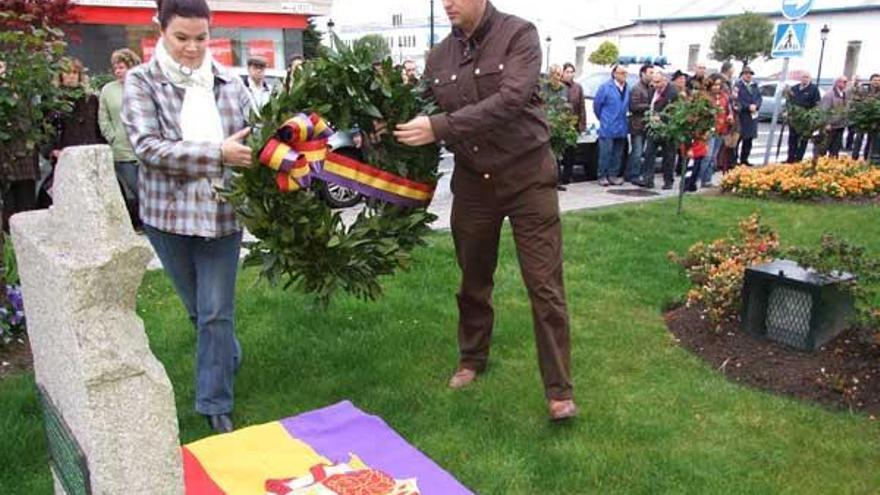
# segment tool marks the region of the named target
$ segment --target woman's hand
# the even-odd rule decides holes
[[[252,149],[240,142],[249,135],[251,128],[244,128],[224,140],[221,146],[221,152],[222,162],[227,165],[234,167],[248,168],[253,165],[252,158]]]

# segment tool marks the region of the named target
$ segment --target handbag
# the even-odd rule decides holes
[[[724,135],[723,138],[724,146],[730,148],[734,148],[738,145],[740,138],[740,133],[736,130],[731,130],[729,133]]]

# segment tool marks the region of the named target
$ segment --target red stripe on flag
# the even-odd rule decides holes
[[[353,159],[332,152],[328,153],[327,160],[356,170],[362,173],[376,177],[386,181],[428,193],[433,192],[433,187],[423,183],[415,182],[368,165]]]
[[[186,495],[226,495],[212,479],[196,457],[185,447],[181,447],[183,462]]]

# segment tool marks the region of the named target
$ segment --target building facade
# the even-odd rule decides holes
[[[390,15],[386,21],[347,25],[338,27],[335,32],[343,42],[350,46],[354,41],[366,35],[380,35],[385,39],[391,52],[391,56],[395,63],[401,63],[406,60],[413,60],[420,68],[424,67],[426,56],[431,46],[431,24],[429,18],[409,18],[399,13]],[[435,18],[434,25],[434,43],[440,43],[451,31],[451,26],[443,13],[439,13]]]
[[[621,56],[642,60],[648,58],[666,57],[670,68],[692,70],[696,62],[703,61],[716,69],[720,62],[712,61],[710,45],[712,38],[719,23],[728,16],[747,11],[761,12],[773,23],[786,21],[780,12],[781,1],[769,2],[728,1],[712,3],[702,2],[666,16],[637,19],[618,27],[590,33],[576,38],[577,56],[581,69],[587,73],[608,68],[592,66],[586,59],[604,40],[617,44]],[[880,1],[852,0],[816,0],[813,10],[799,22],[809,23],[804,56],[790,59],[790,71],[808,72],[815,76],[822,58],[822,80],[827,84],[831,78],[844,74],[851,78],[867,79],[872,73],[880,72],[880,40],[872,34],[880,22]],[[760,59],[749,63],[759,76],[769,77],[778,74],[782,67],[782,59]],[[823,50],[821,36],[822,26],[828,26],[827,39]]]
[[[210,46],[212,54],[219,62],[232,67],[244,66],[249,56],[258,55],[267,59],[270,68],[284,69],[292,56],[302,54],[302,32],[307,26],[309,17],[329,14],[332,0],[281,1],[277,0],[208,0],[213,15]],[[132,49],[146,60],[150,58],[160,32],[154,21],[156,2],[151,0],[74,0],[74,11],[78,19],[77,24],[69,29],[73,40],[68,50],[71,55],[80,58],[93,73],[108,72],[110,67],[109,57],[114,50],[125,47]]]

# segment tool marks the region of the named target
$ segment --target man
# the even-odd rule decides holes
[[[726,61],[722,63],[719,73],[724,77],[725,84],[723,89],[728,96],[732,96],[736,81],[734,81],[734,70],[733,63],[729,61]]]
[[[637,184],[648,189],[654,189],[654,167],[657,148],[662,146],[662,169],[664,180],[663,189],[672,189],[674,181],[673,170],[675,157],[677,151],[673,143],[663,142],[648,132],[643,163],[641,173],[641,181]],[[651,93],[649,106],[650,118],[659,121],[661,112],[679,97],[674,85],[670,84],[667,75],[659,70],[653,73],[653,89]]]
[[[294,55],[290,60],[288,71],[294,74],[300,69],[305,60],[302,55]]]
[[[625,175],[625,179],[634,184],[639,184],[641,169],[641,161],[644,151],[646,128],[646,113],[650,108],[652,96],[652,80],[655,68],[651,65],[647,64],[641,67],[639,73],[639,82],[631,89],[629,110],[630,114],[629,126],[630,130],[630,152],[628,164]]]
[[[585,103],[583,87],[578,83],[573,80],[576,72],[574,65],[566,62],[563,66],[563,72],[562,81],[567,89],[567,100],[573,115],[577,117],[577,129],[578,133],[583,133],[586,128],[586,122]],[[563,157],[562,172],[560,182],[558,189],[564,191],[566,189],[565,185],[570,183],[573,170],[573,163],[575,154],[576,146],[572,146],[565,150]]]
[[[791,88],[788,103],[808,110],[816,107],[820,100],[820,93],[817,85],[813,84],[809,74],[803,74],[799,84]],[[794,127],[789,124],[788,152],[787,163],[796,163],[802,161],[805,153],[809,136],[800,136]]]
[[[706,64],[702,62],[695,64],[695,71],[694,75],[691,79],[688,84],[689,89],[693,92],[700,91],[707,91],[706,84],[707,80],[706,71]]]
[[[460,362],[448,385],[455,390],[470,385],[487,364],[494,319],[492,303],[493,277],[497,264],[500,230],[505,216],[510,219],[523,276],[531,302],[540,367],[551,420],[573,418],[577,413],[570,370],[570,335],[563,283],[561,223],[556,189],[557,169],[549,145],[549,133],[538,89],[542,55],[537,28],[522,19],[499,12],[486,0],[444,0],[443,5],[454,30],[429,53],[424,76],[442,112],[429,117],[421,116],[398,126],[394,136],[402,143],[416,147],[442,140],[455,155],[455,165],[452,180],[453,198],[451,227],[462,278],[458,299]]]
[[[741,149],[739,155],[739,163],[746,166],[751,166],[749,159],[752,150],[753,140],[757,137],[758,131],[757,116],[762,103],[762,98],[758,86],[753,80],[754,73],[747,65],[742,71],[736,86],[735,106],[737,110],[741,137]]]
[[[851,101],[860,101],[880,98],[880,74],[872,74],[866,87],[857,87],[853,89]],[[855,135],[852,150],[852,155],[853,159],[859,159],[860,156],[866,159],[870,157],[872,149],[876,136],[859,132]],[[866,140],[867,142],[864,146],[864,151],[862,146]]]
[[[265,79],[265,72],[267,65],[266,59],[255,56],[248,59],[247,64],[248,76],[243,78],[245,85],[252,97],[257,114],[268,101],[272,93],[272,88]]]
[[[98,120],[99,128],[103,137],[112,148],[115,169],[118,181],[122,187],[122,191],[133,227],[138,231],[143,230],[139,212],[138,187],[138,161],[121,119],[123,92],[126,74],[132,68],[142,63],[140,57],[127,47],[112,52],[111,63],[115,80],[106,84],[101,90],[99,99]]]
[[[843,146],[843,133],[847,123],[846,112],[849,101],[847,89],[848,80],[846,76],[840,76],[835,81],[833,88],[825,94],[820,103],[822,109],[830,113],[829,123],[826,127],[827,137],[826,136],[827,149],[820,150],[822,155],[827,153],[836,158]]]
[[[408,59],[403,62],[402,67],[402,74],[404,83],[407,84],[414,85],[412,86],[418,85],[419,81],[416,65],[414,61]]]
[[[622,184],[623,180],[617,176],[620,168],[628,131],[627,115],[630,96],[630,89],[626,83],[627,70],[622,66],[616,64],[612,69],[612,78],[600,86],[596,93],[593,105],[594,112],[600,123],[598,134],[599,140],[598,184],[603,187]]]

